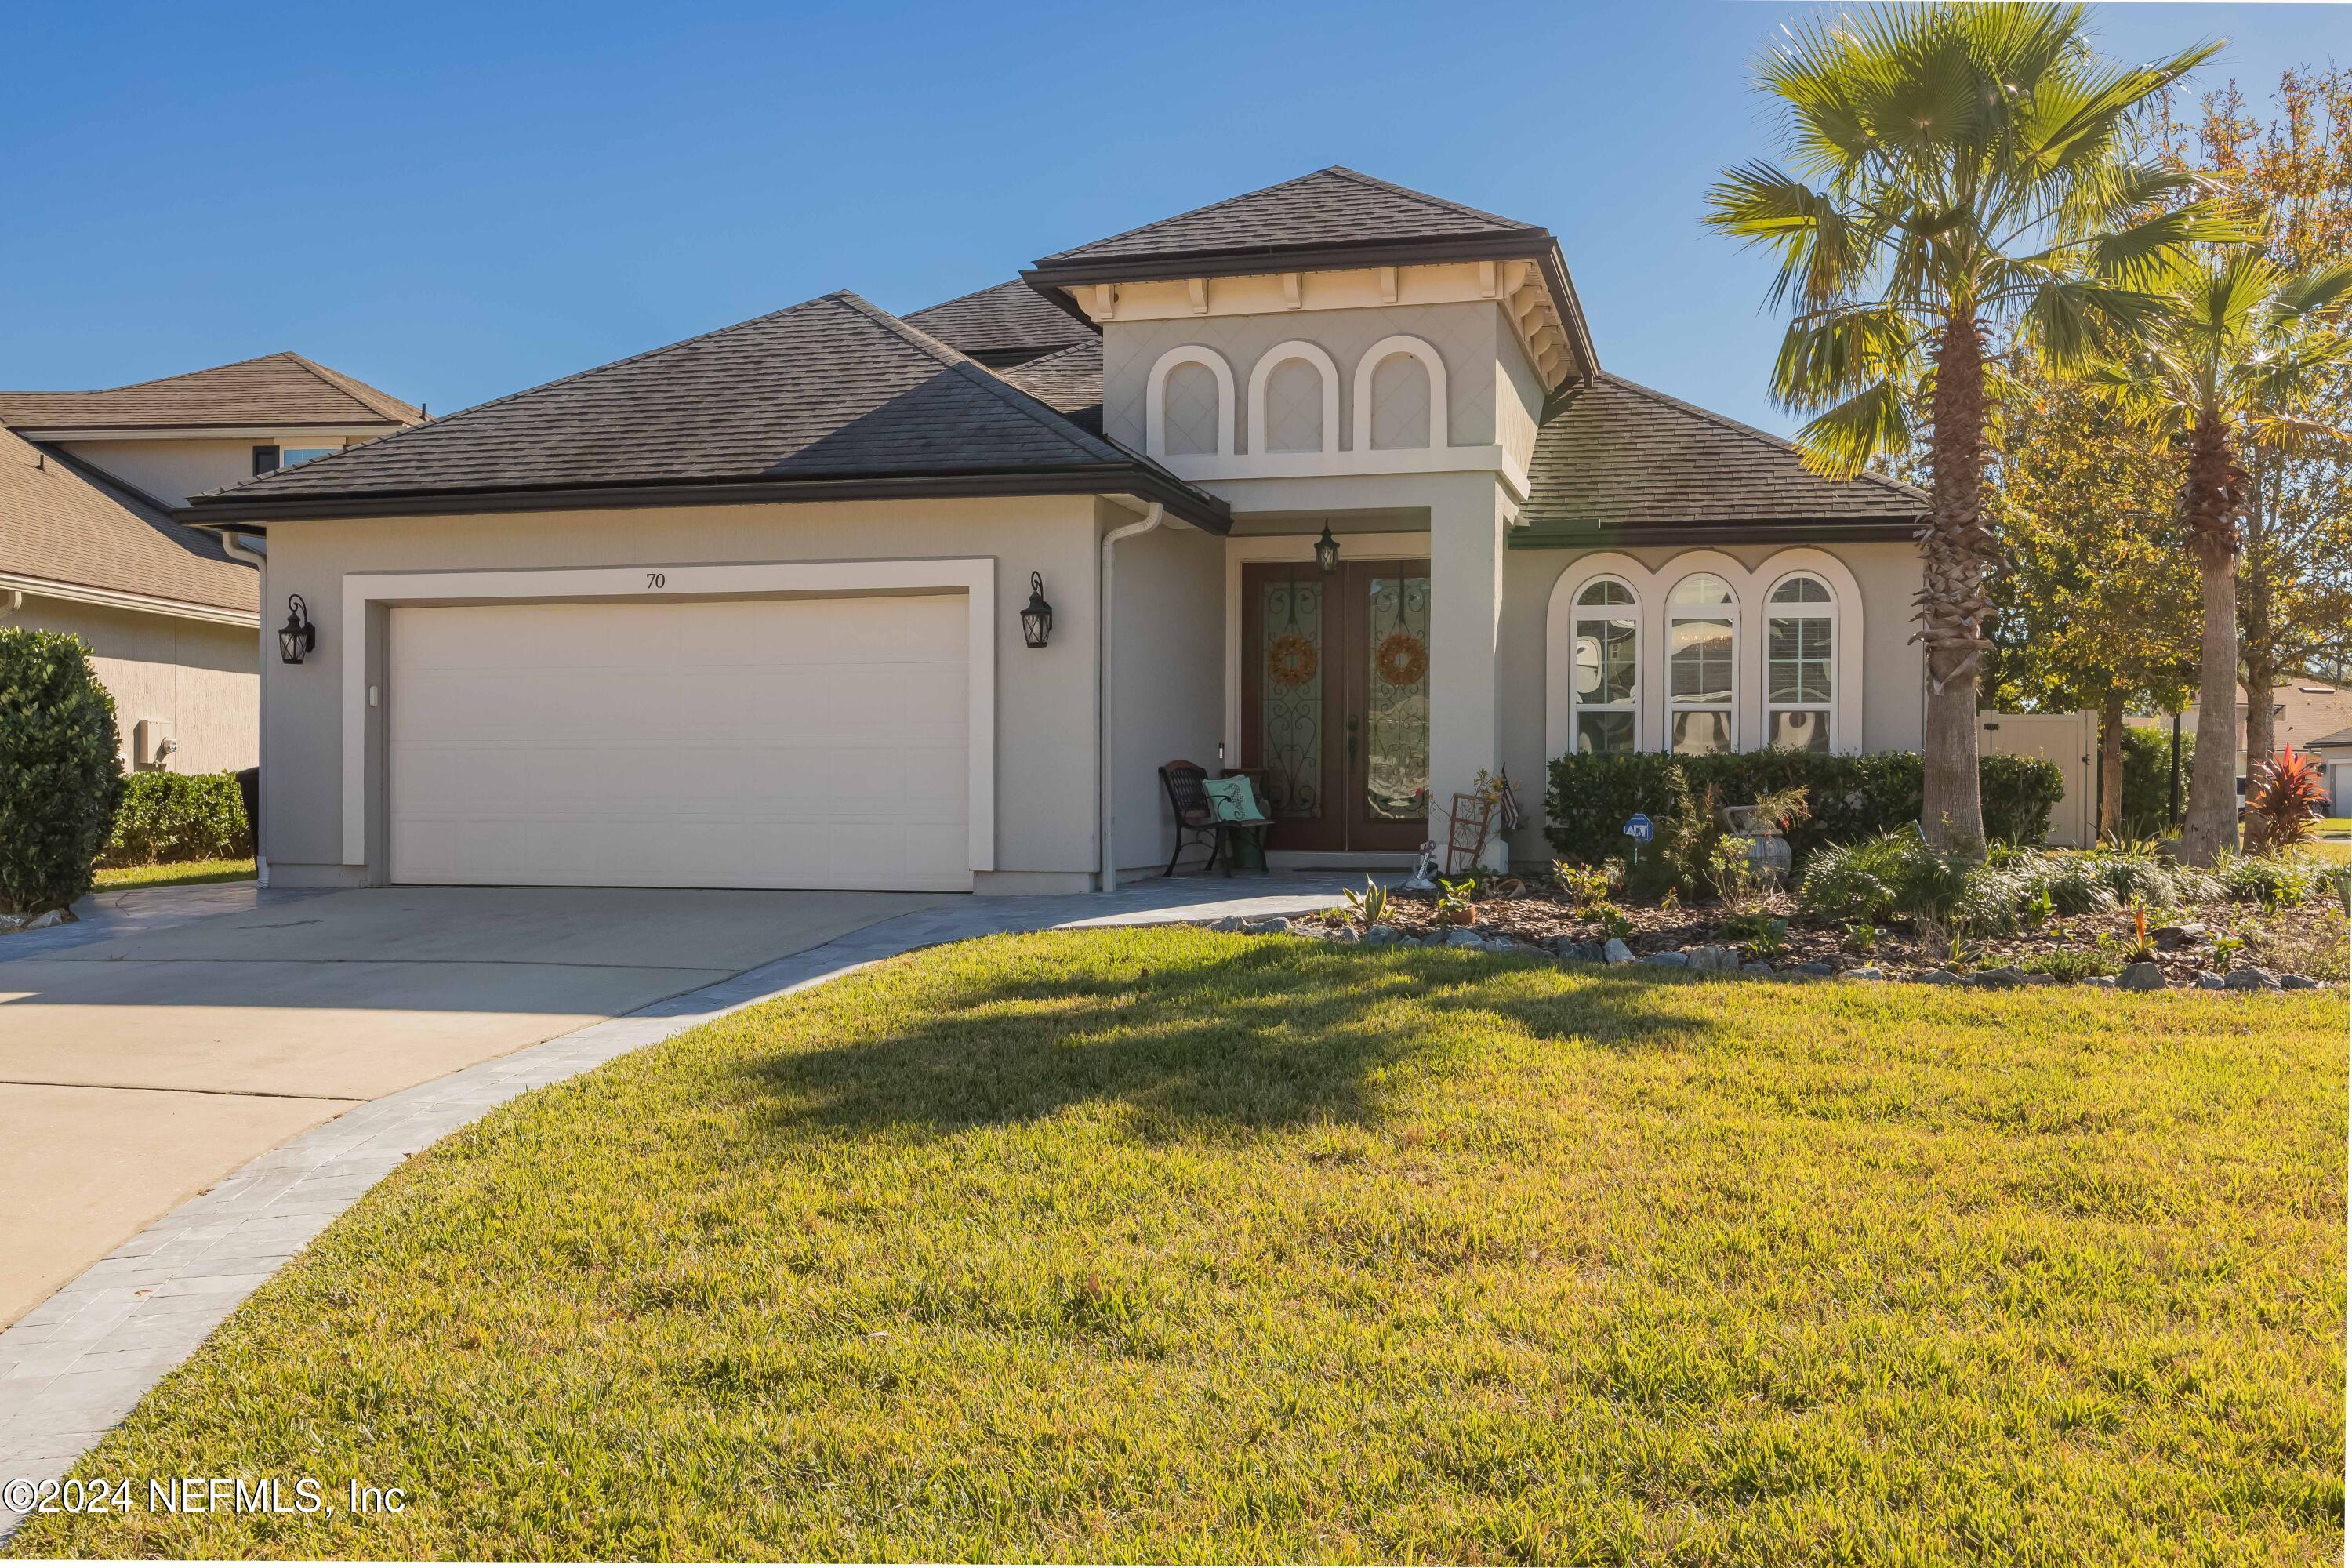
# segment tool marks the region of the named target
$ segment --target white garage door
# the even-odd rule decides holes
[[[388,691],[391,878],[397,882],[544,885],[969,889],[971,879],[967,826],[967,599],[956,595],[395,608],[391,612]]]

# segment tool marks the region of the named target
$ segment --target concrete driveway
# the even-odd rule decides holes
[[[898,914],[946,902],[940,895],[693,890],[399,888],[255,900],[244,910],[12,958],[0,937],[0,1327],[9,1323],[161,1215],[261,1152],[354,1105],[705,985]]]

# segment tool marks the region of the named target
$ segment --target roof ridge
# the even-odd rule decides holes
[[[56,389],[21,388],[0,390],[0,398],[11,396],[91,396],[106,394],[135,391],[225,370],[235,369],[286,355],[291,351],[273,351],[268,353],[219,364],[149,378],[135,382],[99,387]]]
[[[436,428],[527,396],[630,365],[667,352],[773,319],[850,291],[836,290],[743,321],[689,336],[599,365],[593,366],[546,381],[379,436],[308,461],[294,468],[282,468],[242,479],[205,494],[219,495],[268,486],[278,473],[311,472],[321,465],[336,465],[345,457],[427,428]]]
[[[1302,183],[1330,171],[1319,169],[1303,174],[1206,203],[1074,246],[1065,247],[1042,259],[1049,261],[1055,258],[1110,244],[1155,227]]]
[[[1370,175],[1344,165],[1335,165],[1316,172],[1347,178],[1365,186],[1433,205],[1454,213],[1496,223],[1512,230],[1522,231],[1540,230],[1542,226],[1527,223]]]
[[[1108,445],[1104,437],[1095,436],[985,365],[846,289],[826,298],[872,320],[920,352],[928,353],[948,368],[977,374],[978,384],[1034,421],[1080,446]]]
[[[296,351],[281,351],[278,356],[289,361],[326,384],[383,417],[407,421],[417,417],[419,411],[363,383],[311,360]]]
[[[1801,458],[1804,453],[1794,442],[1613,373],[1596,371],[1594,377],[1698,417],[1730,431],[1765,442]],[[1864,469],[1853,477],[1924,502],[1931,499],[1915,486]]]

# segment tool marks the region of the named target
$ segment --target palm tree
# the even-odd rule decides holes
[[[1914,395],[1927,405],[1930,505],[1919,539],[1924,580],[1916,607],[1928,683],[1923,826],[1932,840],[1962,852],[1982,853],[1977,699],[1990,607],[1984,584],[1996,542],[1981,511],[1990,342],[2000,332],[2032,346],[2056,369],[2082,362],[2098,331],[2130,327],[2153,312],[2137,276],[2193,241],[2234,239],[2236,231],[2192,187],[2195,176],[2130,156],[2126,128],[2135,111],[2216,50],[2208,45],[2154,66],[2116,66],[2092,52],[2081,5],[1940,4],[1870,9],[1824,24],[1800,24],[1756,67],[1762,87],[1780,99],[1791,173],[1761,160],[1727,170],[1709,193],[1709,223],[1775,252],[1780,268],[1769,300],[1793,310],[1770,382],[1780,405],[1813,416],[1797,439],[1818,471],[1843,477],[1910,443]]]
[[[2352,262],[2291,275],[2261,251],[2236,248],[2191,252],[2168,258],[2154,278],[2166,307],[2125,350],[2105,358],[2088,374],[2089,386],[2136,419],[2170,437],[2183,457],[2178,507],[2201,581],[2202,623],[2196,754],[2180,848],[2182,858],[2202,866],[2238,844],[2235,775],[2239,682],[2236,588],[2240,513],[2247,499],[2248,476],[2240,460],[2251,448],[2297,457],[2316,447],[2352,442],[2352,434],[2309,416],[2335,371],[2352,361],[2352,338],[2330,320],[2352,294]]]

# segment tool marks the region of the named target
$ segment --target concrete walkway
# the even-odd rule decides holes
[[[153,1222],[0,1333],[0,1480],[58,1478],[250,1294],[400,1162],[508,1100],[738,1009],[822,983],[881,959],[927,945],[1006,931],[1302,912],[1332,905],[1350,878],[1318,875],[1150,881],[1112,893],[1029,899],[950,899],[878,921],[728,977],[352,1106],[344,1101],[310,1114],[303,1130]],[[201,952],[226,938],[184,923],[172,948]],[[244,912],[274,915],[278,903],[247,891]],[[165,942],[173,929],[150,911],[143,934]],[[22,1520],[0,1504],[0,1541]],[[8,988],[13,962],[0,962],[0,992]],[[68,944],[88,955],[102,941]]]

